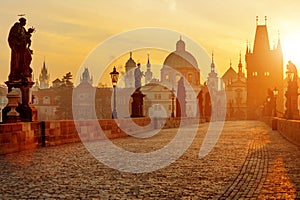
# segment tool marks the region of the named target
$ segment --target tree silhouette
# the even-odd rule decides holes
[[[57,102],[56,102],[58,106],[56,112],[56,118],[59,120],[64,120],[73,119],[72,108],[72,98],[73,86],[73,82],[71,82],[72,76],[71,72],[69,72],[64,75],[62,79],[62,83],[57,89],[58,93]]]

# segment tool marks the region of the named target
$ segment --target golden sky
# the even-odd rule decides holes
[[[51,79],[60,78],[70,70],[76,76],[80,67],[97,68],[105,68],[109,66],[101,66],[97,63],[90,63],[86,66],[82,66],[92,51],[103,42],[119,34],[136,29],[147,27],[154,27],[171,30],[179,33],[177,38],[171,37],[168,45],[175,50],[175,44],[181,34],[184,39],[189,38],[205,49],[209,55],[214,50],[215,62],[221,74],[228,68],[231,59],[234,68],[237,68],[240,51],[242,55],[242,62],[245,67],[244,54],[247,40],[253,45],[255,30],[255,17],[259,15],[259,23],[264,25],[264,16],[268,17],[268,26],[270,45],[272,49],[274,41],[277,42],[279,30],[284,56],[284,67],[288,60],[292,60],[299,69],[300,63],[300,14],[299,10],[300,1],[296,0],[275,1],[271,0],[258,0],[252,1],[230,0],[226,1],[216,0],[131,0],[123,1],[112,0],[108,1],[100,0],[89,0],[85,1],[79,0],[53,0],[49,1],[31,0],[2,1],[0,11],[0,64],[1,68],[0,79],[0,84],[7,80],[9,73],[10,51],[7,41],[9,29],[18,19],[18,14],[26,13],[27,23],[27,28],[32,26],[37,29],[32,37],[33,61],[31,65],[36,79],[39,74],[45,57],[47,67],[50,73]],[[142,56],[137,54],[135,60],[145,65],[147,60],[147,55]],[[151,63],[162,64],[164,59],[153,55]],[[115,61],[116,66],[123,66],[124,57],[119,63]],[[130,43],[130,38],[120,45],[127,46],[126,42]],[[154,37],[153,40],[159,41],[165,38]],[[192,44],[186,42],[187,51]],[[158,73],[154,77],[159,78]],[[112,58],[111,63],[116,59]],[[96,72],[91,70],[92,74]]]

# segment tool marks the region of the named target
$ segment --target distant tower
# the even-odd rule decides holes
[[[125,78],[124,76],[125,84],[125,88],[133,88],[135,87],[134,70],[136,68],[136,64],[134,60],[132,58],[132,52],[130,52],[130,57],[126,63],[125,66]]]
[[[149,59],[149,54],[148,54],[147,69],[147,71],[145,73],[145,83],[147,84],[151,82],[152,80],[152,76],[153,74],[151,70],[151,65]]]
[[[208,81],[207,85],[210,91],[217,91],[218,89],[218,75],[215,71],[214,55],[212,52],[212,60],[211,67],[211,71],[208,76]]]
[[[82,72],[82,77],[80,77],[80,82],[83,83],[88,83],[92,85],[93,83],[93,78],[94,77],[90,76],[88,68],[85,68],[83,74]]]
[[[238,68],[238,79],[240,80],[244,80],[245,79],[245,75],[243,71],[243,67],[241,61],[241,53],[240,53]]]
[[[258,16],[256,19],[256,30],[254,42],[253,51],[252,51],[247,47],[245,59],[246,59],[247,77],[247,113],[248,119],[256,119],[262,115],[263,106],[265,102],[267,97],[267,93],[268,89],[272,90],[276,87],[279,91],[279,94],[277,98],[277,108],[279,112],[283,112],[283,58],[280,41],[279,37],[278,39],[277,49],[270,50],[269,41],[266,23],[267,18],[265,16],[265,25],[258,25]]]
[[[42,66],[41,72],[39,78],[39,84],[40,82],[39,87],[40,89],[44,89],[49,88],[49,86],[50,74],[49,74],[45,64],[45,60],[44,58],[43,68]]]

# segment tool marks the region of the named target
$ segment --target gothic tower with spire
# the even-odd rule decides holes
[[[151,70],[151,66],[149,58],[149,54],[148,54],[147,69],[147,71],[145,73],[145,83],[147,84],[151,82],[152,80],[152,78],[153,74]]]
[[[208,75],[208,80],[207,78],[208,82],[207,85],[211,92],[212,91],[216,91],[214,92],[218,91],[218,75],[215,71],[214,55],[212,52],[211,72]]]
[[[268,34],[267,27],[267,19],[265,16],[265,25],[258,25],[258,16],[256,19],[256,30],[253,48],[253,50],[251,53],[251,48],[247,47],[245,58],[246,62],[247,74],[247,115],[248,119],[256,119],[263,115],[264,104],[265,106],[268,100],[270,102],[270,97],[268,97],[268,91],[270,96],[270,92],[276,87],[279,91],[277,99],[277,110],[282,113],[283,109],[283,58],[281,46],[279,37],[277,47],[271,50],[270,47]]]
[[[41,70],[41,72],[39,76],[39,84],[40,82],[39,87],[40,89],[44,89],[49,88],[50,73],[49,75],[48,71],[46,67],[45,60],[44,61],[43,66]]]

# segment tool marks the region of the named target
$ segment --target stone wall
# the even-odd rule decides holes
[[[277,129],[282,135],[284,137],[290,141],[291,142],[297,145],[300,145],[300,120],[290,120],[279,118],[277,118]]]
[[[38,122],[33,122],[29,123],[19,122],[21,123],[1,124],[0,125],[0,154],[4,154],[16,152],[24,150],[33,149],[38,147],[39,140],[41,137],[41,132],[40,123]]]
[[[195,118],[185,118],[180,120],[180,118],[173,118],[163,119],[157,118],[151,123],[151,118],[134,118],[130,119],[120,119],[114,120],[110,119],[92,120],[76,121],[76,123],[71,120],[57,121],[25,122],[5,124],[0,124],[0,154],[4,154],[42,147],[52,146],[70,143],[103,139],[112,139],[129,136],[125,133],[136,134],[154,129],[179,127],[180,123],[183,125],[187,125],[199,123],[199,119]],[[79,130],[77,132],[76,125]],[[100,124],[101,130],[99,127]]]

